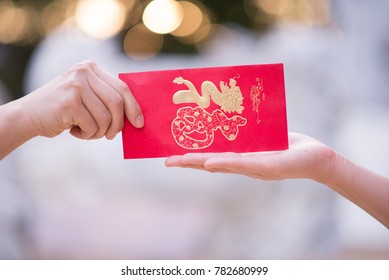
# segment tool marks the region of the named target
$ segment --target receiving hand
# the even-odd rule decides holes
[[[336,152],[317,140],[302,134],[294,133],[289,133],[289,149],[281,151],[263,152],[241,154],[228,152],[226,153],[190,153],[180,156],[172,156],[168,158],[165,163],[167,167],[186,167],[204,170],[212,172],[233,173],[240,174],[264,180],[278,180],[290,178],[309,178],[319,180],[330,172],[336,156]]]

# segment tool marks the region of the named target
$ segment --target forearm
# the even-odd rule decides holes
[[[363,209],[378,220],[388,228],[389,228],[389,178],[384,177],[356,164],[342,156],[337,154],[336,158],[332,167],[329,171],[326,176],[318,179],[318,181],[327,185],[337,192]]]
[[[1,106],[0,107],[0,160],[7,156],[11,152],[24,143],[37,135],[27,113],[22,106],[21,98],[19,99]]]

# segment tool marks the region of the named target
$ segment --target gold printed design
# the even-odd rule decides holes
[[[194,108],[189,106],[178,109],[176,118],[173,121],[171,125],[171,130],[176,143],[180,146],[187,149],[201,149],[209,147],[214,142],[214,132],[219,129],[220,129],[223,135],[230,141],[235,140],[239,131],[239,126],[245,126],[248,120],[240,116],[234,116],[229,118],[219,109],[214,110],[211,114],[205,111],[202,107],[198,106]],[[197,139],[191,136],[191,135],[195,134],[195,136],[204,135],[204,139]],[[199,115],[196,119],[191,117],[195,115]]]
[[[186,149],[201,149],[209,147],[214,141],[214,133],[219,129],[227,140],[232,141],[236,139],[239,131],[239,126],[245,126],[247,123],[247,119],[239,115],[235,115],[230,118],[224,113],[231,113],[236,112],[240,115],[244,109],[242,105],[243,101],[243,96],[235,78],[239,78],[239,75],[230,79],[228,84],[222,81],[220,83],[220,92],[215,84],[209,81],[202,82],[201,87],[201,96],[198,92],[193,83],[181,77],[177,77],[172,82],[176,84],[184,84],[188,89],[178,91],[173,94],[173,104],[190,103],[196,103],[198,106],[194,108],[189,106],[178,108],[176,117],[171,124],[171,132],[177,144]],[[204,109],[210,106],[211,100],[221,108],[217,109],[210,113]]]
[[[250,94],[250,98],[252,101],[252,103],[253,111],[256,112],[257,116],[256,122],[258,125],[261,121],[259,117],[259,106],[262,101],[265,101],[265,96],[262,79],[256,77],[257,85],[253,85],[251,88]]]
[[[201,96],[195,87],[192,82],[181,77],[177,77],[172,81],[177,84],[184,84],[189,88],[185,90],[180,90],[175,93],[173,97],[173,104],[190,103],[195,103],[199,106],[203,108],[209,108],[211,97],[213,102],[220,106],[222,110],[229,113],[233,112],[242,113],[244,107],[242,106],[243,98],[241,91],[235,79],[231,78],[228,85],[222,81],[220,83],[220,87],[221,91],[219,91],[215,84],[209,81],[204,81],[201,85]]]

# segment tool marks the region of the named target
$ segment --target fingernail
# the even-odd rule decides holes
[[[136,122],[136,126],[139,127],[139,128],[144,126],[144,119],[143,115],[138,115],[135,122]]]

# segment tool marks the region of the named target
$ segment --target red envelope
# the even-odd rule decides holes
[[[126,118],[122,134],[124,159],[165,157],[193,152],[251,152],[288,149],[288,143],[284,77],[282,64],[270,64],[268,65],[256,65],[187,69],[157,71],[119,74],[119,78],[127,84],[141,107],[145,118],[145,124],[143,128],[139,129],[133,127]]]

